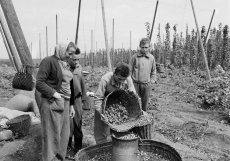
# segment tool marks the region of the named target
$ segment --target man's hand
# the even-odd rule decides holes
[[[73,118],[74,118],[75,114],[75,111],[73,105],[71,105],[70,108],[70,117]]]
[[[56,91],[53,95],[54,98],[59,99],[61,98],[61,94],[57,92]]]

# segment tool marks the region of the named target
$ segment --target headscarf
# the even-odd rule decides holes
[[[60,59],[62,56],[63,58],[63,56],[65,53],[67,49],[68,45],[67,43],[60,43],[58,44],[57,44],[55,48],[55,52],[54,55]]]

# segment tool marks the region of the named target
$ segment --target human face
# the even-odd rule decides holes
[[[128,78],[124,77],[120,76],[121,75],[114,74],[114,78],[117,83],[124,83],[124,81]]]
[[[79,55],[75,54],[72,55],[72,60],[74,61],[75,65],[78,65],[80,61],[79,62],[80,58]]]
[[[143,54],[147,54],[149,50],[149,44],[147,43],[143,44],[141,44],[140,47],[140,52]]]
[[[74,55],[76,51],[77,50],[73,47],[69,47],[66,51],[64,57],[65,58],[71,58],[73,54]]]

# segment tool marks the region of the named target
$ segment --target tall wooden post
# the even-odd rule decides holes
[[[15,64],[15,61],[11,53],[10,48],[9,46],[5,35],[1,25],[0,26],[0,31],[2,35],[3,41],[5,46],[10,60],[13,67],[16,71],[19,71],[19,68],[18,70]]]
[[[91,53],[93,53],[93,30],[91,28]]]
[[[158,0],[157,0],[155,10],[153,21],[150,35],[150,42],[151,40],[153,31],[155,20],[156,15],[158,6]]]
[[[75,42],[76,46],[78,42],[78,32],[79,28],[80,14],[81,4],[81,0],[79,0],[78,10],[78,14],[77,25],[76,33]]]
[[[129,57],[128,61],[130,62],[131,58],[131,50],[132,44],[131,46],[132,38],[132,32],[130,30],[130,46]]]
[[[12,56],[12,64],[15,64],[16,70],[19,71],[21,69],[22,65],[21,59],[20,58],[16,47],[12,36],[6,20],[2,9],[0,6],[0,15],[1,31],[3,39],[8,52],[8,53],[10,60]]]
[[[41,34],[39,32],[39,48],[40,60],[42,59],[41,44]]]
[[[193,4],[193,2],[194,1],[190,0],[192,8],[195,21],[196,25],[197,31],[198,36],[201,48],[205,63],[206,71],[207,69],[208,80],[211,80],[210,72],[209,69],[206,56],[202,41],[200,32],[199,27],[196,16],[195,11]]]
[[[12,0],[0,0],[1,7],[3,12],[3,14],[2,16],[6,19],[6,23],[9,29],[9,33],[12,37],[12,41],[13,41],[17,50],[18,55],[22,64],[25,65],[33,66],[33,61],[27,44],[22,30],[20,24],[15,10],[13,5]],[[4,26],[2,26],[3,28],[4,31]],[[10,43],[9,46],[11,46]],[[15,52],[14,54],[16,54]],[[7,35],[6,36],[7,38]]]
[[[113,20],[112,27],[113,25],[112,30],[112,48],[114,52],[114,38],[115,40],[114,35],[114,17]]]
[[[96,42],[96,54],[97,52],[97,40]]]
[[[206,44],[207,43],[207,39],[210,29],[212,22],[215,12],[215,9],[214,9],[211,19],[207,33],[205,39],[204,44]]]
[[[58,43],[58,17],[56,13],[56,46]]]
[[[48,30],[46,25],[46,55],[48,58],[49,53],[48,55]]]
[[[131,35],[132,34],[130,30],[130,51],[131,49],[131,44],[132,40]]]
[[[112,71],[112,69],[110,55],[109,47],[108,42],[107,32],[106,23],[105,15],[104,6],[104,2],[105,1],[101,0],[102,14],[103,20],[104,32],[105,42],[106,48],[107,58],[107,62],[109,69],[109,71]]]
[[[31,47],[30,45],[31,49],[31,57],[32,55],[32,51],[33,47],[32,46],[32,41],[31,43]]]

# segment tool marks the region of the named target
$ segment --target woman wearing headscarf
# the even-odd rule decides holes
[[[42,161],[54,161],[59,160],[64,161],[65,159],[69,137],[70,131],[70,118],[69,116],[73,117],[75,112],[74,111],[73,106],[70,106],[70,102],[71,92],[70,82],[73,77],[72,72],[70,71],[68,63],[65,63],[67,59],[76,52],[76,46],[71,42],[68,44],[59,44],[55,47],[55,51],[54,55],[47,57],[43,59],[40,65],[39,70],[37,75],[36,88],[41,94],[41,103],[39,108],[41,117],[42,144]]]

